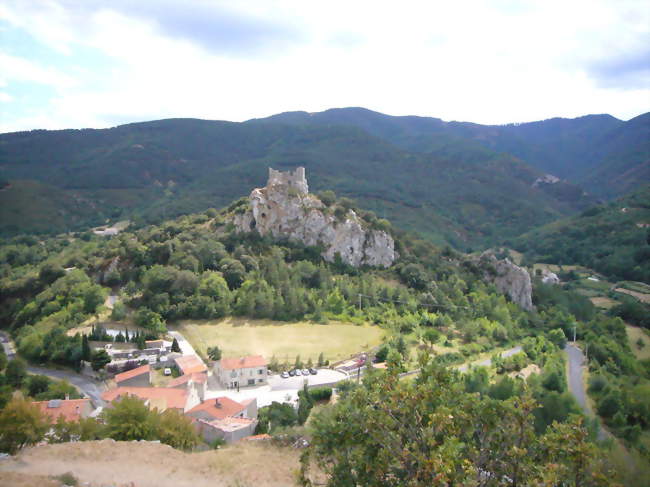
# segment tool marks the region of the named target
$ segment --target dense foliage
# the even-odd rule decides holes
[[[38,131],[1,135],[0,174],[12,183],[0,193],[0,233],[8,233],[79,230],[121,217],[156,223],[173,216],[227,204],[266,183],[268,165],[281,170],[305,165],[312,190],[331,189],[341,195],[356,198],[364,207],[397,223],[402,229],[415,230],[436,243],[450,242],[458,247],[500,241],[577,210],[589,201],[579,188],[565,184],[532,186],[542,173],[510,155],[485,148],[470,140],[444,135],[438,145],[424,149],[399,147],[391,136],[345,125],[291,125],[268,123],[234,123],[176,119],[127,125],[103,130]]]
[[[529,262],[544,262],[560,264],[578,264],[594,269],[615,280],[622,279],[646,282],[650,282],[650,229],[646,227],[650,220],[650,186],[645,186],[642,190],[609,204],[594,207],[575,217],[546,225],[523,236],[515,241],[515,248],[524,252]]]
[[[596,485],[611,485],[611,478],[604,466],[597,448],[588,440],[589,434],[581,419],[574,417],[565,423],[554,422],[544,435],[536,435],[534,428],[536,403],[525,388],[518,394],[504,400],[473,392],[466,392],[464,383],[458,375],[423,358],[421,373],[415,381],[398,380],[397,369],[391,367],[385,372],[378,372],[366,378],[361,386],[350,391],[333,406],[316,415],[312,421],[312,444],[307,453],[330,477],[328,486],[391,486],[504,485],[503,478],[510,485]]]

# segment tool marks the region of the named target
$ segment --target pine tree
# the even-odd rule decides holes
[[[82,337],[82,360],[87,361],[89,361],[91,356],[91,350],[90,348],[88,336],[84,334]]]
[[[174,352],[180,353],[181,351],[179,344],[176,338],[174,337],[171,348],[171,351]]]

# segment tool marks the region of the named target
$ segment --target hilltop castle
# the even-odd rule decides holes
[[[262,235],[271,235],[277,238],[288,238],[300,241],[309,246],[322,245],[325,249],[322,254],[324,259],[333,262],[338,254],[344,262],[356,267],[363,265],[389,267],[396,258],[393,238],[386,231],[369,228],[367,223],[360,219],[353,210],[347,210],[343,217],[338,217],[315,196],[309,193],[304,167],[298,167],[293,171],[283,172],[269,168],[269,175],[266,187],[254,189],[249,196],[250,206],[246,212],[234,215],[233,223],[241,233],[254,231]]]

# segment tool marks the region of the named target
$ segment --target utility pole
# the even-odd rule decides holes
[[[577,324],[574,323],[573,328],[574,334],[573,339],[574,345],[576,341],[576,332]]]

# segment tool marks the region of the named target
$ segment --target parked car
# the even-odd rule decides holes
[[[288,372],[285,371],[281,373],[281,377],[284,378],[288,378],[290,376]]]
[[[310,368],[309,371],[310,374],[313,375],[317,375],[318,371],[316,369],[312,368]]]
[[[288,372],[291,377],[292,377],[296,375],[296,371],[295,370],[291,370]]]
[[[172,373],[171,368],[165,368],[163,373],[164,373],[165,376],[169,376],[173,374]]]
[[[295,374],[296,376],[300,376],[302,375],[302,371],[299,369],[295,369]]]
[[[302,375],[307,376],[311,373],[310,372],[309,369],[305,368],[306,369],[302,369]]]

